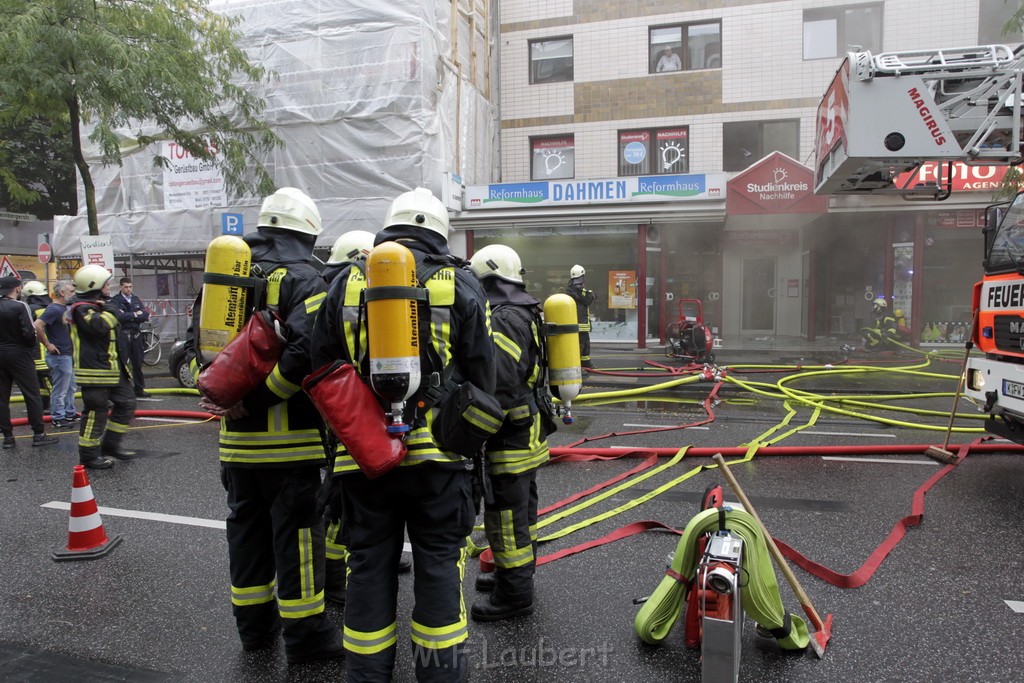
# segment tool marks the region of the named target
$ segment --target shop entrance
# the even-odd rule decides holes
[[[777,264],[777,257],[743,257],[741,283],[741,335],[774,334],[776,327],[775,304],[776,292],[775,288]]]

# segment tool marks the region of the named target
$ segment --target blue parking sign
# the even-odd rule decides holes
[[[233,213],[222,213],[222,234],[227,235],[243,235],[243,214]]]

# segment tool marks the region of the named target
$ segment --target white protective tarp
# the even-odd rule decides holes
[[[399,193],[421,185],[440,195],[445,171],[459,172],[467,184],[488,183],[498,176],[498,120],[496,106],[485,98],[481,60],[471,70],[472,40],[477,39],[476,54],[492,52],[459,16],[458,50],[452,51],[451,4],[448,0],[322,0],[221,0],[210,7],[242,18],[243,45],[253,61],[278,74],[277,78],[259,87],[266,100],[265,118],[285,144],[263,162],[279,187],[294,186],[308,193],[317,203],[325,228],[317,244],[328,247],[340,233],[353,229],[378,231],[390,201]],[[96,189],[101,234],[112,234],[115,253],[162,254],[202,250],[221,229],[222,213],[242,214],[245,232],[254,230],[261,197],[228,197],[228,206],[165,210],[164,172],[152,163],[161,143],[140,149],[125,129],[123,165],[101,166],[95,149],[86,150]],[[79,216],[55,218],[54,248],[60,257],[78,254],[79,237],[88,233],[84,210]]]

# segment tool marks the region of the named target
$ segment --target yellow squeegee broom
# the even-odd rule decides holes
[[[973,347],[973,341],[978,318],[978,310],[975,310],[967,339],[965,343],[965,350],[959,378],[944,442],[943,447],[930,446],[923,452],[926,456],[944,464],[952,464],[956,459],[953,453],[948,450],[952,427],[954,422],[960,396],[962,392],[970,352]]]

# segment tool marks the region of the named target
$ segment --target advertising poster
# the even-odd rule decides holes
[[[609,271],[608,284],[608,309],[635,309],[637,305],[637,276],[635,271]]]
[[[164,194],[164,209],[188,209],[225,206],[227,202],[224,178],[214,162],[197,158],[175,142],[165,141],[162,145],[161,155],[168,160],[163,170]]]

